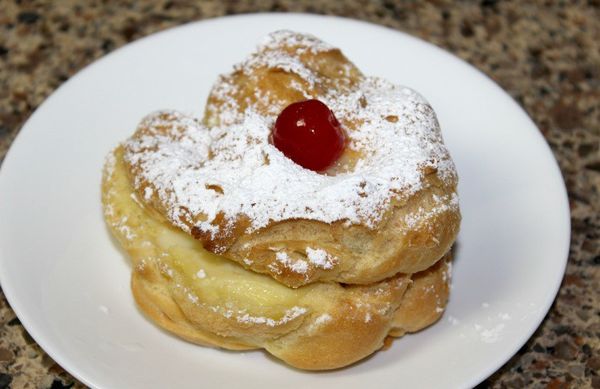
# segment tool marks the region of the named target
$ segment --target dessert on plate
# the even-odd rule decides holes
[[[417,331],[436,321],[442,314],[448,298],[450,275],[450,251],[460,225],[456,171],[443,142],[436,116],[429,104],[414,90],[363,74],[335,48],[310,35],[281,30],[270,34],[246,60],[218,79],[209,96],[203,119],[173,111],[157,111],[144,118],[132,136],[107,157],[102,186],[104,213],[108,226],[133,261],[132,290],[139,307],[158,325],[186,339],[199,344],[237,350],[263,348],[292,366],[305,369],[332,369],[348,365],[380,349],[386,337]]]

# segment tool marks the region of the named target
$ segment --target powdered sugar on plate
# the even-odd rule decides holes
[[[361,156],[351,171],[328,175],[305,169],[291,161],[269,142],[269,135],[277,114],[260,114],[250,105],[241,113],[231,100],[227,100],[225,114],[221,119],[222,126],[208,128],[198,119],[171,110],[151,114],[142,121],[136,134],[126,142],[125,160],[134,168],[134,185],[145,201],[157,198],[171,222],[188,232],[194,227],[215,235],[223,226],[216,221],[221,217],[232,222],[244,214],[250,222],[247,233],[266,226],[272,222],[293,219],[307,219],[331,223],[339,220],[375,228],[392,196],[400,194],[407,197],[421,190],[425,169],[433,169],[443,181],[455,179],[454,166],[443,144],[438,123],[433,111],[424,99],[411,89],[394,85],[382,79],[368,77],[346,92],[316,96],[330,107],[340,121],[356,123],[356,128],[347,131],[350,149],[359,151]],[[258,51],[241,68],[250,68],[258,63],[296,74],[310,83],[320,78],[298,60],[300,50],[321,51],[332,48],[313,37],[287,32],[278,32],[269,36]],[[330,265],[326,258],[316,251],[307,255],[310,260],[324,268]],[[291,54],[278,49],[291,41],[303,46]],[[266,48],[271,49],[266,56],[259,55]],[[220,84],[225,90],[233,86]]]

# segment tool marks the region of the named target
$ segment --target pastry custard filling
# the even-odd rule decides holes
[[[239,265],[206,251],[199,245],[194,249],[177,246],[170,246],[167,250],[168,256],[161,259],[166,269],[166,276],[170,276],[175,279],[174,288],[182,286],[192,293],[192,300],[196,297],[201,301],[225,315],[247,314],[252,317],[261,317],[277,321],[290,314],[290,310],[297,312],[306,309],[299,307],[305,294],[303,290],[298,291],[288,288],[265,275],[247,271]],[[189,240],[194,238],[183,236]]]
[[[139,253],[136,264],[137,272],[153,260],[160,269],[162,276],[172,279],[171,288],[179,289],[192,303],[201,304],[216,312],[228,317],[260,323],[271,324],[292,319],[308,312],[311,304],[307,297],[314,288],[342,288],[338,285],[315,284],[296,289],[288,288],[268,276],[245,270],[242,266],[205,250],[200,242],[183,232],[158,219],[147,210],[135,196],[128,179],[127,172],[122,160],[122,149],[118,148],[114,155],[114,160],[107,164],[105,173],[111,176],[104,184],[110,186],[105,192],[105,211],[107,219],[117,233],[117,238],[126,249]],[[173,294],[181,294],[174,290]]]

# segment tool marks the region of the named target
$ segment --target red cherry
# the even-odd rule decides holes
[[[275,147],[281,151],[289,158],[305,168],[317,171],[323,171],[332,165],[342,154],[345,144],[345,136],[340,124],[330,109],[324,103],[314,99],[294,103],[286,107],[277,118],[272,134],[272,140]]]

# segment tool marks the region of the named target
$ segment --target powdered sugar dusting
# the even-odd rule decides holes
[[[303,274],[307,272],[308,268],[308,263],[302,259],[298,259],[294,260],[289,257],[286,252],[280,251],[276,253],[276,260],[280,262],[284,266],[297,273]]]
[[[323,313],[315,319],[315,324],[319,325],[324,324],[332,320],[332,317],[327,313]]]
[[[501,338],[503,330],[506,324],[500,323],[492,327],[488,328],[482,326],[477,324],[474,325],[475,331],[479,334],[481,342],[488,343],[494,343],[498,342]]]
[[[171,111],[163,111],[149,115],[142,121],[135,136],[126,142],[125,158],[134,168],[134,185],[146,201],[157,197],[171,222],[189,232],[193,226],[212,235],[232,223],[217,223],[219,215],[231,222],[243,214],[251,221],[246,232],[252,232],[273,222],[292,219],[306,219],[331,223],[339,220],[375,228],[392,196],[400,193],[407,197],[422,189],[423,168],[435,169],[442,180],[451,180],[455,175],[454,166],[443,144],[435,114],[423,98],[408,88],[397,86],[379,78],[364,78],[356,87],[347,91],[315,96],[327,104],[341,122],[357,123],[356,129],[348,130],[349,148],[360,151],[362,156],[351,171],[332,175],[320,174],[303,168],[286,157],[268,141],[277,112],[259,114],[251,104],[240,113],[233,99],[225,99],[220,119],[222,127],[205,127],[198,118]],[[253,56],[244,64],[245,68],[261,65],[278,68],[297,74],[310,85],[320,77],[298,60],[298,52],[331,50],[329,46],[312,37],[288,32],[278,32],[267,39]],[[312,254],[307,251],[309,262],[326,269],[334,265],[332,259],[315,250]],[[275,49],[283,44],[297,46],[294,56]],[[233,86],[223,82],[217,88],[225,96]],[[295,271],[302,273],[304,264],[295,262]]]
[[[416,210],[416,212],[410,213],[405,216],[405,223],[410,228],[416,228],[421,221],[426,220],[434,216],[448,211],[453,209],[457,209],[459,205],[458,197],[456,193],[453,193],[448,196],[440,196],[434,195],[432,196],[435,204],[431,209],[427,210],[421,207]]]
[[[285,324],[303,315],[309,311],[305,307],[294,306],[286,310],[281,318],[275,319],[263,316],[258,316],[248,313],[246,309],[235,309],[227,302],[225,307],[218,305],[210,305],[200,300],[197,294],[187,287],[178,283],[174,286],[187,301],[193,304],[205,307],[216,313],[220,314],[226,318],[233,318],[239,323],[261,325],[265,325],[270,327],[274,327]]]
[[[207,277],[206,273],[204,269],[200,269],[196,274],[196,277],[199,279],[203,279]]]
[[[325,269],[331,269],[337,262],[337,260],[326,252],[325,250],[321,249],[314,249],[307,246],[306,251],[307,257],[311,263],[318,267]]]
[[[449,315],[447,319],[450,323],[454,326],[458,325],[460,322],[461,321],[457,318],[451,315]]]
[[[451,261],[447,261],[446,263],[446,267],[442,274],[442,280],[449,285],[450,288],[452,285],[450,282],[452,275],[453,264]]]
[[[112,223],[113,228],[120,232],[122,237],[129,241],[133,241],[136,237],[137,235],[134,233],[132,228],[127,224],[128,220],[128,216],[123,216],[118,220]],[[107,213],[112,212],[112,209],[106,211]]]
[[[260,43],[258,47],[258,51],[269,50],[279,50],[282,46],[291,47],[297,47],[296,51],[298,54],[302,54],[307,51],[308,51],[314,54],[325,51],[333,50],[334,47],[309,34],[299,34],[295,32],[287,30],[279,30],[267,35]]]
[[[273,327],[284,324],[302,315],[306,312],[305,308],[295,306],[288,310],[287,310],[282,318],[277,320],[261,316],[254,316],[247,313],[239,314],[236,316],[236,320],[241,323],[264,324],[270,327]]]

